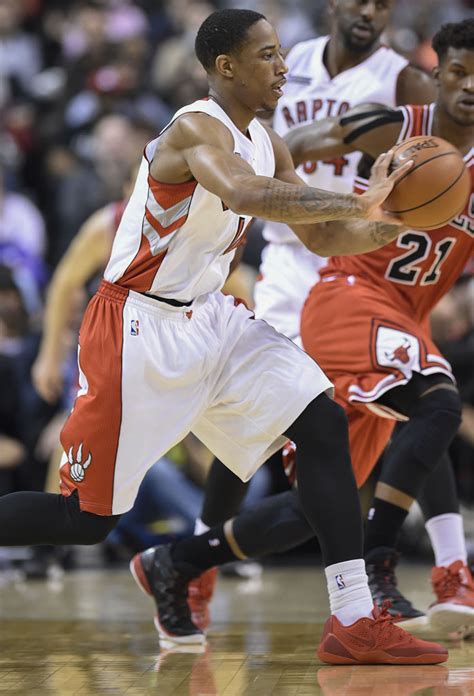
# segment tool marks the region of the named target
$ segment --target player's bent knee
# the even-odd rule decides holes
[[[121,515],[107,516],[103,516],[80,510],[79,499],[76,492],[68,497],[64,497],[62,501],[66,509],[66,525],[71,544],[92,545],[103,542],[118,522]]]
[[[315,446],[327,443],[347,442],[348,437],[348,426],[347,417],[343,408],[324,393],[309,403],[287,432],[289,438],[295,442],[297,447],[303,445]]]
[[[430,418],[442,428],[451,430],[456,433],[461,423],[462,417],[462,404],[460,396],[457,390],[444,388],[440,388],[420,397],[413,415],[418,415],[422,417]]]
[[[80,543],[83,545],[94,545],[103,542],[115,526],[118,520],[118,516],[110,517],[105,517],[88,513],[81,513],[81,515],[89,515],[88,519],[83,519],[80,523],[79,534],[81,539]]]
[[[419,398],[413,408],[404,438],[412,454],[425,469],[431,471],[442,453],[447,450],[456,434],[461,423],[462,415],[462,405],[458,392],[451,389],[438,389]]]

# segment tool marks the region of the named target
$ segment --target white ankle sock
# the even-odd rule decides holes
[[[464,533],[462,515],[455,513],[448,513],[433,517],[426,522],[425,526],[427,530],[435,556],[435,565],[446,567],[457,560],[462,560],[465,564],[467,561],[467,554]]]
[[[198,536],[208,531],[209,531],[210,527],[205,524],[199,517],[195,521],[194,535]]]
[[[365,563],[363,559],[356,559],[331,565],[325,568],[331,613],[336,616],[343,625],[349,625],[363,617],[371,617],[374,603],[368,585],[368,580],[365,570]]]

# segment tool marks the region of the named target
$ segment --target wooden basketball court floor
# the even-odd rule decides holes
[[[306,568],[266,568],[261,579],[242,581],[220,578],[212,609],[213,619],[207,647],[189,652],[159,647],[152,621],[153,609],[151,600],[140,593],[127,571],[76,571],[57,581],[21,583],[10,581],[0,586],[0,692],[20,695],[93,696],[97,695],[222,696],[390,696],[427,695],[474,696],[474,642],[464,641],[450,644],[450,659],[446,666],[407,667],[389,666],[332,667],[322,665],[315,656],[315,649],[328,611],[323,573],[320,569]],[[430,601],[427,566],[405,566],[400,570],[400,585],[418,606],[425,609]]]

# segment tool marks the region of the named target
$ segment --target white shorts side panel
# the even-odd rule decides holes
[[[300,243],[274,244],[269,243],[263,251],[260,271],[263,278],[256,283],[254,294],[256,317],[266,321],[282,334],[295,341],[301,346],[300,335],[300,316],[304,303],[311,288],[319,280],[319,270],[327,263],[327,259],[315,255]]]

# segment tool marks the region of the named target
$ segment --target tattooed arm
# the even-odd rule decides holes
[[[289,225],[306,247],[321,256],[331,256],[366,253],[382,247],[394,240],[403,229],[397,221],[393,221],[387,216],[386,220],[372,221],[365,219],[331,220],[314,225]],[[296,181],[300,180],[293,167],[291,159],[285,147],[280,147],[279,137],[272,134],[276,156],[276,176],[285,181]],[[386,168],[386,157],[377,161],[372,170],[372,176],[377,180],[380,176],[380,168],[384,172]]]
[[[179,183],[195,178],[202,186],[222,199],[227,206],[237,214],[252,216],[296,225],[295,231],[305,244],[316,250],[318,230],[312,223],[331,220],[359,218],[373,220],[385,220],[389,218],[379,208],[392,189],[395,182],[406,170],[398,170],[388,178],[387,171],[390,158],[385,157],[377,166],[377,175],[368,191],[360,196],[349,194],[338,194],[308,187],[295,174],[290,155],[283,140],[270,131],[277,164],[276,178],[257,176],[251,167],[239,156],[233,153],[234,143],[232,134],[221,122],[205,114],[200,113],[181,116],[160,139],[151,167],[151,174],[160,182]],[[328,255],[338,253],[336,244],[327,250]],[[344,253],[347,253],[347,239],[344,243]]]

